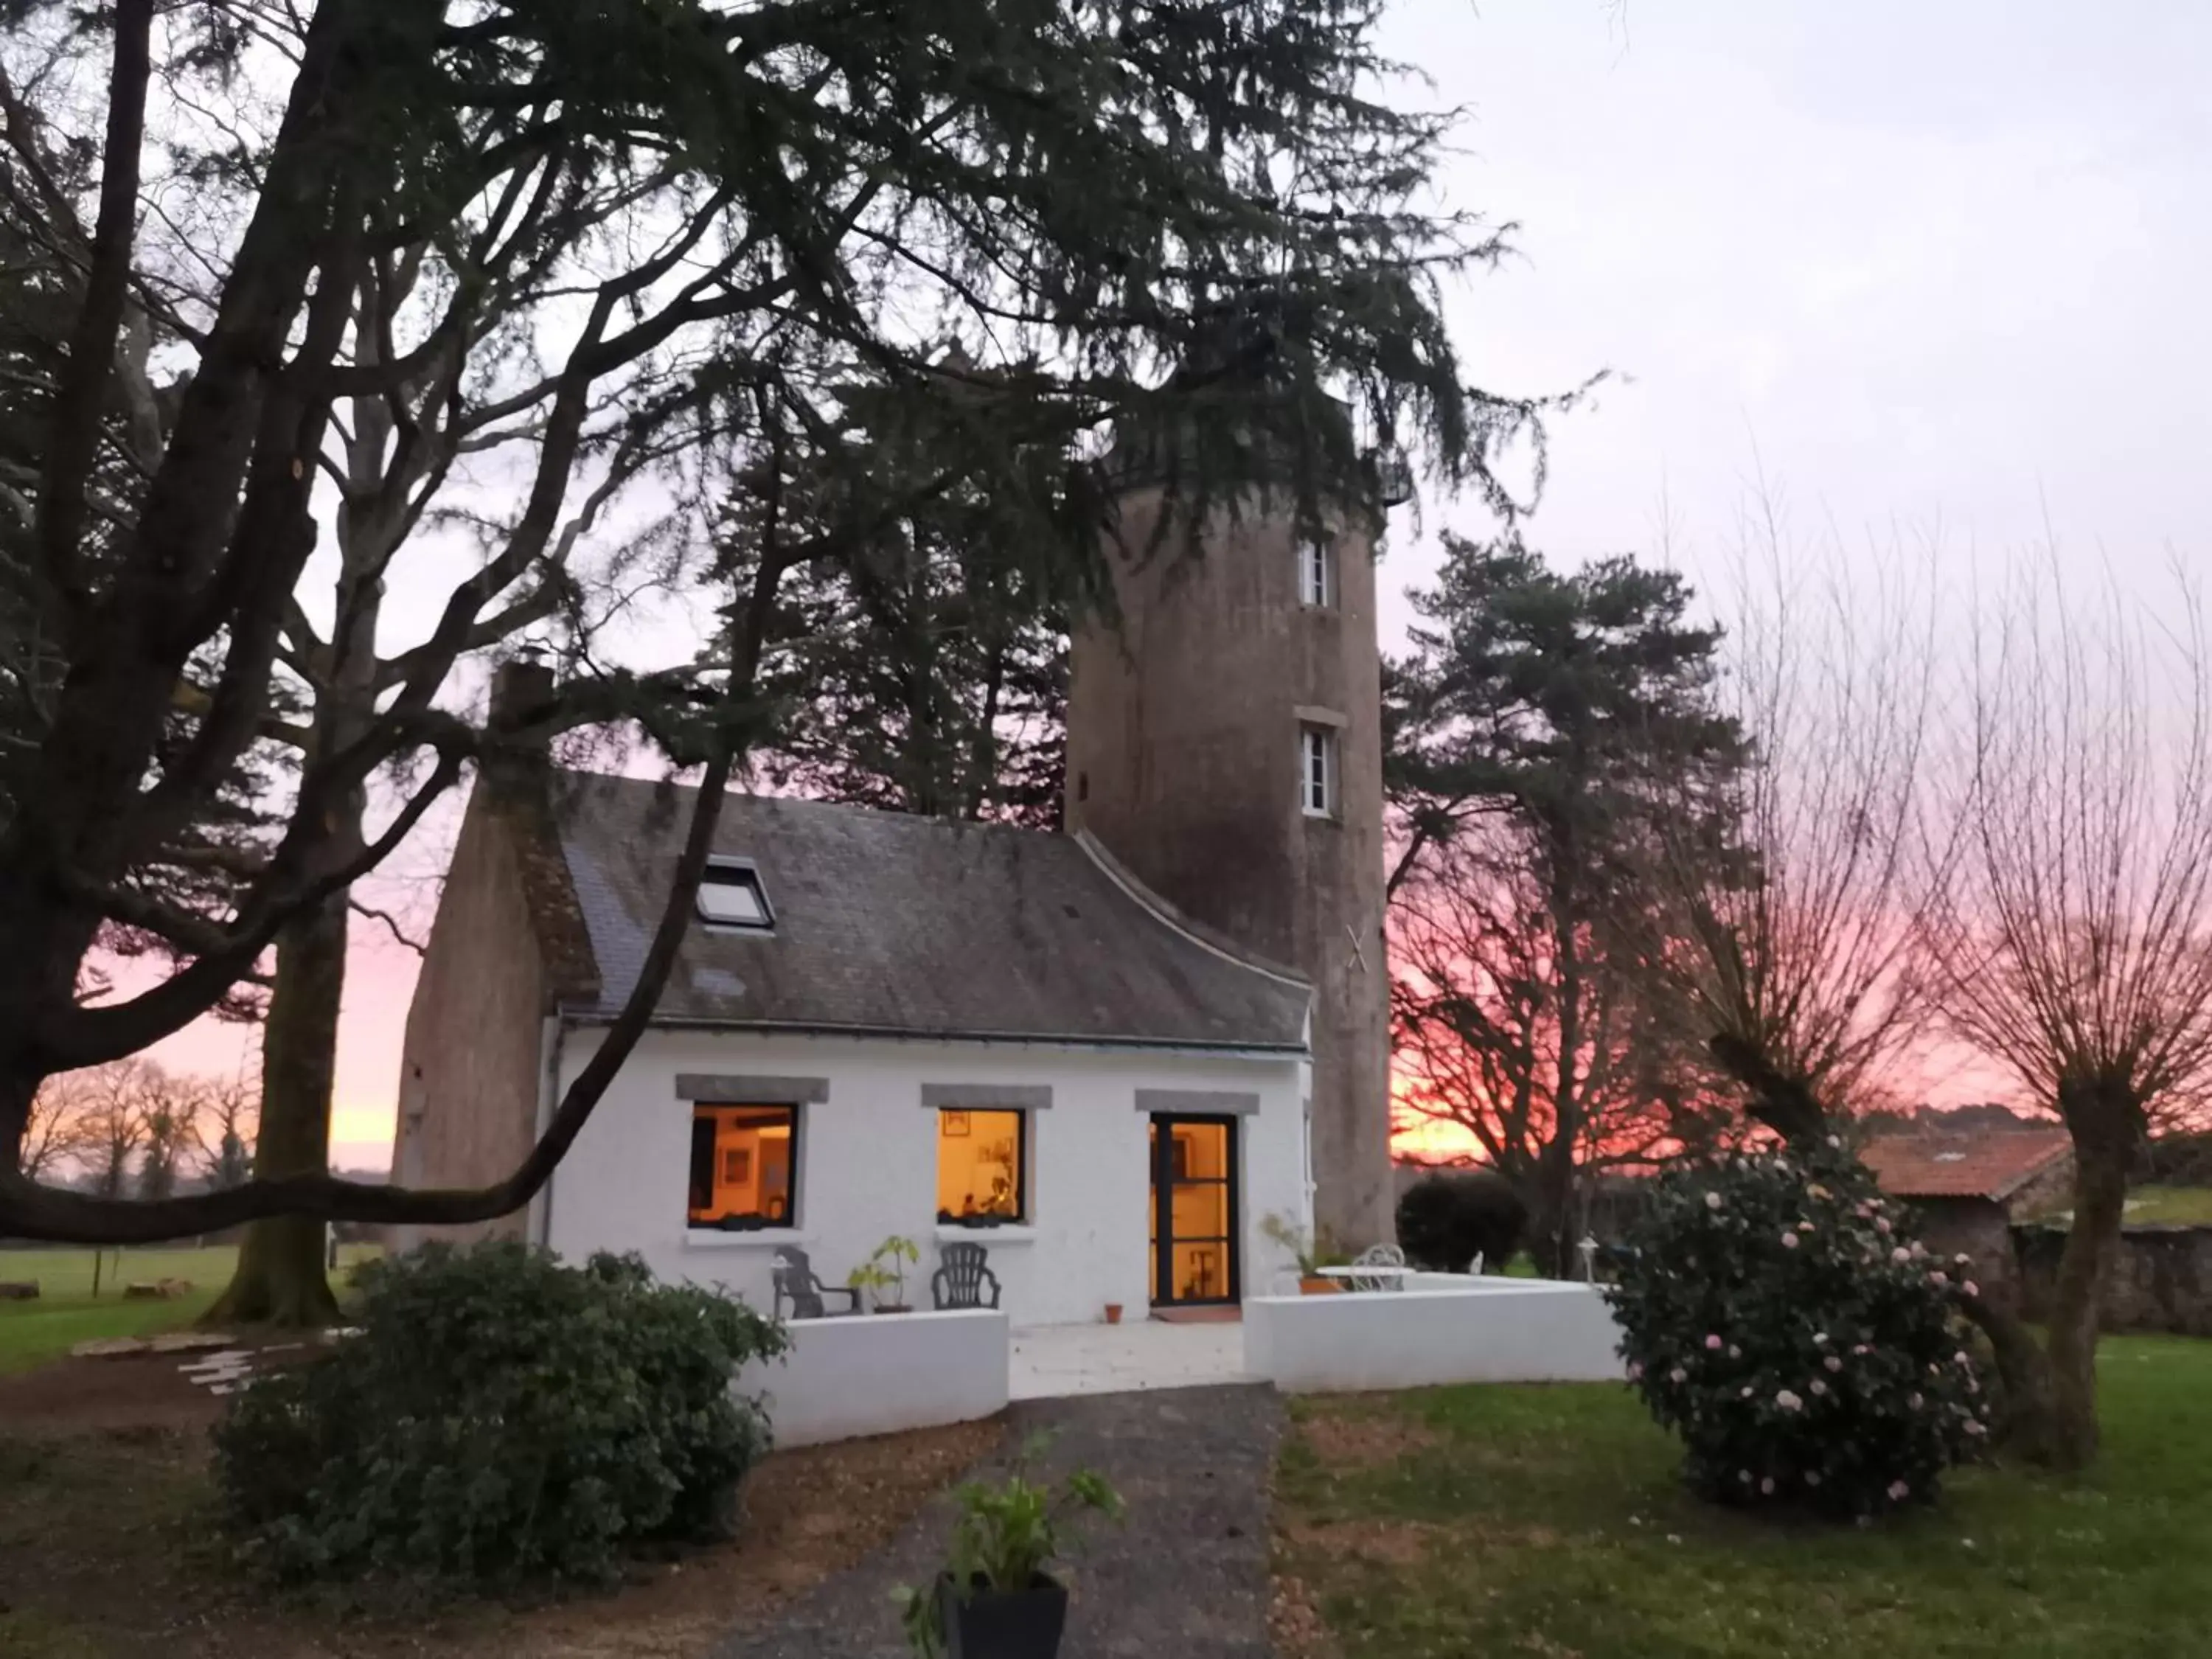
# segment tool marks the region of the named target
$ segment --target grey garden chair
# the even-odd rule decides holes
[[[775,1315],[781,1319],[785,1304],[789,1303],[793,1320],[815,1319],[827,1316],[825,1297],[842,1297],[847,1299],[846,1313],[858,1313],[858,1289],[824,1285],[812,1269],[806,1250],[790,1246],[781,1246],[776,1249],[773,1269]]]
[[[937,1310],[999,1308],[1001,1292],[999,1280],[987,1264],[988,1252],[983,1245],[969,1243],[950,1243],[940,1247],[939,1267],[933,1273],[931,1283],[934,1305]],[[988,1300],[983,1297],[988,1285]]]

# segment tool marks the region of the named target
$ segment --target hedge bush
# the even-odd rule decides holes
[[[734,1366],[782,1350],[782,1329],[730,1297],[693,1286],[659,1285],[639,1259],[600,1255],[577,1268],[517,1244],[438,1247],[362,1267],[356,1334],[339,1340],[326,1359],[264,1376],[238,1398],[216,1434],[216,1472],[227,1521],[248,1555],[285,1577],[346,1577],[371,1573],[492,1582],[531,1578],[605,1580],[616,1575],[624,1550],[646,1540],[723,1536],[734,1519],[736,1486],[769,1442],[765,1413],[730,1389]]]
[[[1492,1170],[1449,1172],[1425,1177],[1410,1186],[1399,1200],[1395,1214],[1399,1241],[1411,1264],[1433,1271],[1464,1273],[1478,1253],[1491,1271],[1500,1271],[1516,1249],[1528,1224],[1528,1209],[1509,1182]]]
[[[1788,1504],[1856,1517],[1933,1500],[1944,1470],[1986,1439],[1990,1408],[1954,1297],[1978,1293],[1908,1237],[1904,1207],[1883,1198],[1868,1171],[1837,1141],[1813,1151],[1755,1153],[1675,1170],[1656,1179],[1650,1215],[1630,1232],[1631,1258],[1612,1294],[1632,1382],[1658,1421],[1685,1441],[1688,1482],[1706,1497],[1733,1504]]]

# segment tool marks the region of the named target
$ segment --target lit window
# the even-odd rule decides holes
[[[1308,606],[1326,607],[1335,604],[1333,545],[1325,536],[1303,539],[1299,548],[1300,590],[1302,602]]]
[[[793,1196],[796,1183],[799,1108],[788,1105],[767,1106],[698,1104],[693,1114],[688,1212],[690,1226],[726,1231],[744,1231],[793,1224]]]
[[[1304,726],[1300,734],[1300,795],[1303,810],[1308,816],[1329,817],[1335,813],[1337,793],[1336,734],[1326,727]]]
[[[1022,1110],[939,1110],[937,1169],[938,1218],[940,1223],[979,1224],[1023,1220],[1026,1216],[1026,1119]]]
[[[711,865],[702,874],[697,893],[696,912],[703,921],[718,926],[766,931],[773,928],[774,921],[757,871],[749,866]]]

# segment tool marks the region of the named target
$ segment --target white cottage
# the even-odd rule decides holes
[[[818,803],[734,794],[725,804],[697,912],[652,1022],[550,1184],[526,1212],[477,1232],[530,1238],[574,1259],[599,1249],[638,1252],[662,1276],[720,1285],[767,1309],[776,1246],[798,1246],[831,1285],[895,1235],[920,1246],[906,1299],[929,1307],[931,1273],[947,1243],[981,1243],[1016,1328],[1224,1304],[1269,1289],[1291,1264],[1260,1231],[1265,1216],[1310,1216],[1310,990],[1305,979],[1242,953],[1147,890],[1089,836],[956,823]],[[394,1178],[410,1185],[459,1186],[494,1180],[519,1160],[629,994],[669,889],[692,792],[665,784],[513,763],[492,769],[471,798],[407,1024]]]

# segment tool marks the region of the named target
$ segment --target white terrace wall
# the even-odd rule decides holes
[[[1005,1315],[980,1310],[885,1316],[835,1317],[793,1322],[790,1350],[779,1359],[754,1362],[741,1369],[733,1386],[740,1394],[764,1395],[776,1446],[793,1447],[981,1419],[1006,1408],[1009,1388],[1009,1327]]]
[[[1237,1137],[1242,1194],[1238,1225],[1246,1294],[1267,1290],[1291,1264],[1259,1235],[1260,1219],[1270,1212],[1307,1213],[1304,1066],[1294,1059],[1180,1056],[1170,1052],[653,1030],[641,1039],[540,1200],[532,1235],[571,1260],[599,1249],[638,1252],[661,1278],[718,1285],[766,1311],[771,1306],[773,1247],[799,1244],[825,1283],[838,1284],[890,1234],[916,1240],[923,1260],[908,1271],[908,1304],[927,1309],[939,1244],[957,1239],[984,1243],[1012,1327],[1097,1322],[1110,1301],[1139,1321],[1149,1305],[1147,1114],[1139,1109],[1139,1091],[1248,1097]],[[752,1232],[691,1231],[685,1221],[692,1104],[679,1093],[679,1079],[698,1074],[811,1080],[823,1097],[802,1106],[794,1225]],[[971,1230],[936,1224],[937,1114],[922,1093],[926,1085],[1050,1091],[1050,1104],[1030,1113],[1027,1225]],[[588,1028],[561,1032],[549,1069],[563,1090],[597,1046],[600,1033]]]
[[[1622,1381],[1626,1370],[1616,1350],[1620,1330],[1601,1294],[1586,1285],[1468,1279],[1454,1288],[1429,1288],[1456,1276],[1423,1274],[1405,1292],[1261,1297],[1247,1300],[1243,1319],[1246,1372],[1288,1393],[1390,1389],[1472,1382]]]

